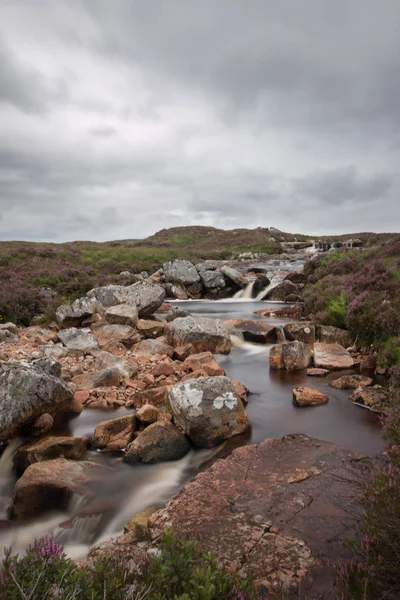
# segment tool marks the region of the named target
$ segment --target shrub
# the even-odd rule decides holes
[[[347,302],[345,294],[343,292],[332,297],[328,304],[327,308],[328,312],[328,320],[330,325],[341,328],[346,328],[346,322]]]
[[[78,566],[63,553],[63,548],[52,538],[42,538],[29,547],[25,555],[11,557],[11,550],[6,551],[0,576],[0,596],[2,600],[52,600],[56,598],[60,600],[78,599],[83,600],[173,600],[254,600],[256,596],[251,581],[240,579],[217,566],[216,557],[211,553],[203,553],[196,541],[180,539],[170,531],[165,531],[162,540],[160,554],[152,556],[148,565],[143,567],[141,574],[130,572],[120,561],[106,555],[99,559],[92,568]]]
[[[370,344],[379,341],[387,340],[392,334],[400,330],[400,314],[393,305],[388,291],[374,291],[363,291],[350,302],[347,312],[346,321],[347,326],[359,336],[360,341],[366,344]]]

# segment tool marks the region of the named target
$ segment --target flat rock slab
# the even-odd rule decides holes
[[[290,435],[280,439],[270,438],[258,445],[247,446],[236,449],[226,460],[219,460],[184,487],[180,494],[150,519],[151,533],[154,545],[161,530],[170,526],[180,534],[197,539],[203,548],[214,552],[223,564],[243,574],[253,572],[260,590],[273,590],[275,585],[283,585],[288,591],[284,598],[298,598],[297,586],[301,580],[301,592],[308,598],[337,598],[333,589],[333,574],[327,562],[346,557],[347,551],[341,541],[352,537],[362,514],[359,481],[361,464],[368,465],[369,459],[345,449],[301,435]]]
[[[314,366],[318,368],[324,368],[332,370],[347,369],[354,366],[354,362],[353,358],[347,350],[341,345],[334,343],[333,344],[327,343],[314,343]]]
[[[257,320],[237,318],[229,319],[223,322],[230,332],[234,333],[240,331],[243,335],[244,339],[251,342],[264,344],[277,342],[277,334],[276,327],[267,323]]]

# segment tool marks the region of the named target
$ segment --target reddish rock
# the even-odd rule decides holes
[[[145,404],[137,410],[136,415],[137,419],[142,423],[147,425],[157,421],[158,417],[160,413],[160,409],[150,404]]]
[[[133,398],[126,403],[126,407],[128,408],[133,406],[137,409],[146,404],[150,404],[159,407],[166,407],[168,400],[168,391],[171,386],[162,386],[150,389],[146,389],[138,392],[134,394]]]
[[[240,447],[224,460],[219,460],[189,483],[167,506],[149,518],[152,548],[159,543],[159,535],[164,528],[171,527],[178,535],[197,539],[203,551],[213,551],[225,567],[244,576],[253,575],[262,597],[276,594],[282,586],[290,592],[289,597],[299,598],[299,587],[306,598],[322,598],[332,600],[337,597],[334,587],[335,574],[329,563],[348,558],[352,552],[342,542],[355,536],[362,513],[359,463],[365,466],[370,462],[360,455],[324,442],[299,435],[289,435],[280,440],[271,438],[258,445]]]
[[[314,344],[315,340],[315,328],[312,322],[300,322],[298,323],[289,323],[284,325],[283,328],[285,336],[288,341],[293,341],[297,340],[310,345]]]
[[[133,437],[133,434],[136,428],[136,415],[128,415],[101,422],[96,426],[92,440],[92,444],[96,449],[119,450],[125,449]]]
[[[175,373],[175,369],[173,365],[173,364],[165,362],[159,362],[154,368],[152,372],[153,376],[156,377],[163,375],[168,376],[174,373]]]
[[[338,389],[355,389],[361,386],[365,386],[365,387],[369,386],[373,384],[372,378],[356,374],[351,375],[347,375],[331,381],[330,385]]]
[[[347,369],[353,367],[354,361],[350,353],[345,348],[338,344],[316,343],[314,345],[314,366],[320,368],[325,368],[331,370]]]
[[[62,458],[35,463],[28,467],[16,484],[14,492],[12,512],[13,516],[17,518],[35,517],[46,510],[65,510],[71,498],[74,493],[90,496],[91,492],[88,486],[91,482],[108,473],[109,469],[95,463],[82,461],[82,462],[73,461]]]
[[[295,371],[304,369],[308,367],[311,361],[311,352],[309,346],[299,341],[280,344],[271,348],[269,355],[269,364],[272,369],[284,369],[290,371]]]
[[[127,304],[122,304],[110,307],[106,310],[104,315],[105,319],[109,324],[113,324],[126,325],[134,327],[138,320],[138,312],[136,306],[131,305]]]
[[[324,404],[328,403],[329,399],[327,395],[323,393],[318,390],[306,387],[300,386],[293,390],[293,404],[298,407],[311,406],[315,406]]]
[[[44,413],[39,417],[35,420],[30,430],[31,435],[37,436],[45,433],[49,431],[53,427],[54,421],[53,417],[48,413]]]
[[[236,380],[231,380],[233,388],[234,388],[236,394],[242,402],[245,406],[248,402],[248,395],[249,391],[247,387],[243,384],[240,382]]]
[[[32,464],[57,458],[66,458],[74,460],[80,460],[85,456],[88,446],[88,440],[83,437],[74,437],[66,436],[62,437],[48,436],[32,443],[25,444],[19,447],[14,457],[14,465],[20,471],[24,471]]]
[[[111,340],[122,343],[129,348],[134,343],[135,339],[131,337],[135,334],[134,329],[128,325],[109,324],[107,325],[93,327],[92,332],[101,347],[104,347]]]
[[[371,371],[375,369],[377,362],[377,358],[375,354],[371,354],[373,355],[365,355],[361,357],[360,364],[360,370],[363,371]]]
[[[189,444],[184,434],[174,425],[170,422],[164,421],[159,421],[150,425],[130,444],[124,457],[124,461],[130,464],[141,463],[153,463],[163,461],[179,460],[185,456],[190,448]]]
[[[157,321],[151,320],[139,319],[136,325],[137,331],[145,337],[148,338],[156,338],[162,335],[164,331],[165,324]]]
[[[172,358],[174,353],[174,349],[169,345],[159,341],[147,339],[140,342],[136,344],[132,347],[132,354],[140,356],[150,356],[158,354],[162,356],[166,355]]]
[[[317,377],[324,377],[330,372],[328,369],[316,368],[308,368],[307,370],[307,374],[308,376]]]
[[[194,350],[193,345],[189,343],[183,346],[179,346],[174,349],[174,353],[173,357],[178,360],[180,361],[184,361],[190,354],[194,352]]]
[[[121,376],[119,369],[115,367],[110,367],[94,373],[87,373],[74,377],[72,381],[78,391],[94,389],[92,388],[117,386],[120,384]]]
[[[383,413],[388,412],[390,405],[390,391],[379,385],[368,387],[361,386],[352,393],[349,398],[352,402],[364,406],[374,412]]]
[[[211,352],[204,352],[190,355],[184,362],[183,365],[184,370],[189,371],[196,371],[200,369],[208,375],[211,376],[225,375],[224,371],[218,364]]]

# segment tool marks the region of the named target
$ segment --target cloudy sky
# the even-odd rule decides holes
[[[157,0],[0,0],[0,239],[63,241],[83,239],[104,240],[143,237],[165,227],[196,224],[213,225],[222,228],[272,226],[291,232],[318,233],[400,230],[400,0]]]

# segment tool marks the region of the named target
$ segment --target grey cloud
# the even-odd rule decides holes
[[[97,127],[90,128],[89,133],[95,136],[104,137],[109,137],[114,136],[117,132],[117,131],[114,127],[110,126],[97,126]]]

